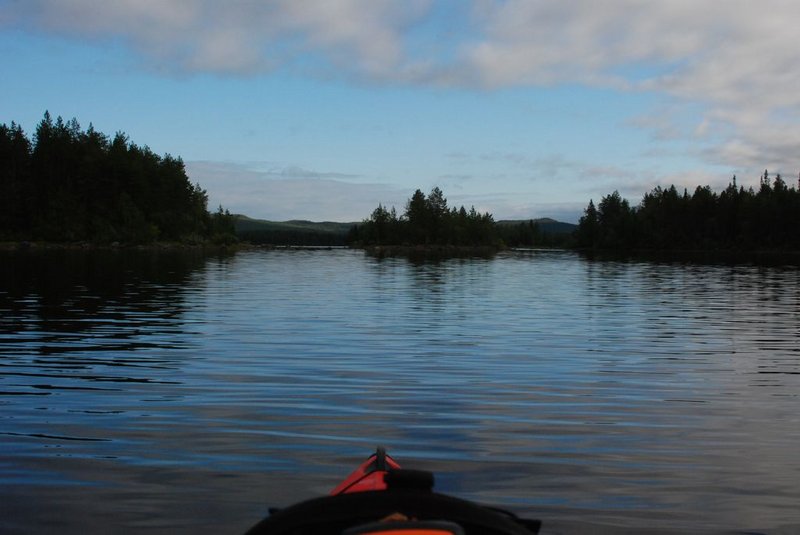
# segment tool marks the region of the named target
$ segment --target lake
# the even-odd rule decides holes
[[[0,531],[4,533],[241,533],[273,507],[324,494],[380,444],[406,467],[435,471],[438,490],[500,506],[544,520],[544,533],[625,533],[629,530],[800,532],[800,272],[796,267],[600,260],[590,260],[570,251],[507,251],[492,259],[459,259],[427,264],[373,257],[345,249],[249,251],[218,257],[189,251],[0,251]]]

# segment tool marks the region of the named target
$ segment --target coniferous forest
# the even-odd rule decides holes
[[[602,198],[597,206],[590,200],[576,232],[576,241],[580,248],[608,250],[719,251],[800,251],[800,189],[787,185],[779,173],[772,181],[765,170],[757,191],[752,188],[737,187],[735,175],[725,190],[717,194],[708,186],[698,186],[692,194],[685,190],[680,194],[674,185],[666,189],[658,187],[645,195],[639,205],[633,207],[616,191]]]
[[[207,193],[197,184],[192,184],[186,174],[182,160],[169,155],[159,156],[146,147],[133,144],[124,133],[117,133],[112,139],[90,126],[83,131],[75,118],[65,122],[60,116],[55,122],[47,111],[30,140],[18,124],[0,124],[0,240],[40,240],[53,242],[132,243],[138,244],[159,241],[200,243],[211,240],[221,244],[234,241],[233,217],[221,207],[211,215],[207,209]]]
[[[494,245],[498,239],[493,218],[489,213],[479,214],[473,207],[469,212],[463,207],[450,209],[442,191],[436,186],[427,197],[418,188],[407,202],[403,216],[398,216],[395,209],[388,210],[379,204],[368,219],[353,229],[349,240],[364,245],[435,245],[480,246]]]

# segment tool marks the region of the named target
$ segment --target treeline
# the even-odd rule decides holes
[[[427,197],[419,188],[406,203],[404,214],[398,215],[394,207],[389,209],[379,204],[368,219],[353,227],[348,237],[348,243],[361,246],[384,245],[400,246],[409,245],[472,247],[525,247],[547,245],[563,245],[569,237],[565,234],[549,234],[543,231],[538,223],[532,220],[510,223],[496,223],[490,213],[479,213],[473,206],[468,210],[464,207],[448,207],[447,200],[440,188],[435,186]]]
[[[674,185],[666,189],[658,187],[645,195],[638,206],[632,206],[615,191],[601,199],[597,207],[591,200],[576,230],[576,243],[582,248],[617,250],[734,250],[743,251],[766,250],[800,250],[800,189],[788,186],[779,174],[772,181],[765,170],[757,191],[752,188],[737,187],[735,175],[725,190],[717,194],[707,186],[698,186],[691,195],[686,189],[680,194]]]
[[[570,247],[573,243],[572,231],[562,227],[570,228],[575,226],[545,218],[540,220],[515,221],[515,222],[503,221],[497,222],[497,231],[503,243],[511,247]]]
[[[85,132],[74,118],[66,122],[59,117],[54,121],[47,111],[30,141],[18,124],[0,125],[0,240],[41,240],[57,242],[89,241],[96,243],[145,243],[157,241],[203,242],[210,239],[219,242],[235,241],[233,217],[221,207],[212,215],[207,209],[207,193],[197,184],[192,184],[186,175],[183,161],[170,155],[158,156],[146,146],[136,146],[121,132],[110,139],[90,126]]]

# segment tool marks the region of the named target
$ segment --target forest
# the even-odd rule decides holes
[[[75,118],[65,122],[60,116],[55,121],[46,111],[31,140],[17,123],[0,124],[0,241],[90,242],[100,244],[120,243],[139,244],[156,242],[229,243],[235,241],[233,216],[221,207],[212,214],[207,210],[208,194],[197,184],[192,184],[186,174],[183,161],[168,154],[159,157],[146,146],[137,146],[120,131],[111,139],[91,126],[83,131]]]
[[[580,248],[606,250],[713,251],[800,251],[800,190],[793,186],[788,186],[779,173],[772,180],[767,170],[761,176],[758,190],[736,186],[736,175],[723,191],[716,193],[708,186],[698,186],[692,194],[685,190],[680,194],[674,185],[665,189],[658,187],[646,194],[637,206],[633,206],[616,191],[603,197],[597,206],[590,200],[576,231],[576,243]]]
[[[496,222],[490,213],[478,213],[473,206],[468,210],[463,207],[449,207],[443,191],[435,186],[427,196],[418,188],[406,203],[404,214],[398,215],[395,208],[388,209],[380,204],[365,221],[353,227],[348,237],[348,244],[359,246],[440,246],[463,247],[489,247],[496,248],[565,245],[570,236],[563,233],[546,233],[535,220],[503,223]]]

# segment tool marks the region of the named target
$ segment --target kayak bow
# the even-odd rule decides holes
[[[246,535],[473,535],[532,535],[538,533],[541,521],[522,519],[509,512],[432,491],[435,482],[431,472],[402,469],[381,447],[376,452],[351,473],[326,496],[305,501],[280,510],[271,510],[270,515],[251,528]]]
[[[398,470],[402,467],[387,454],[383,447],[378,447],[375,454],[373,454],[331,491],[330,495],[334,496],[341,494],[357,492],[386,490],[387,486],[385,480],[385,476],[392,470]]]

